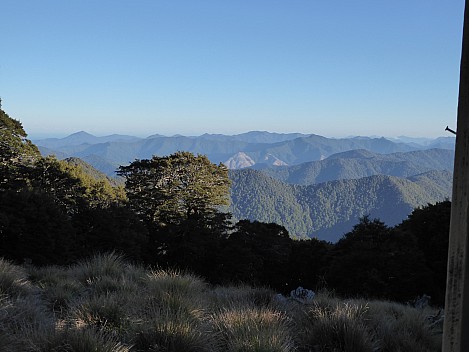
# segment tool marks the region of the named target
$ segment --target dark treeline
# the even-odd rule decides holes
[[[242,283],[267,286],[284,293],[300,286],[312,289],[328,288],[343,296],[355,296],[406,301],[423,294],[431,295],[433,303],[441,305],[444,300],[450,203],[446,201],[414,210],[407,220],[395,227],[388,227],[378,219],[362,218],[356,226],[335,244],[317,240],[293,240],[284,227],[276,224],[243,220],[233,223],[231,215],[220,211],[227,203],[230,184],[226,168],[222,165],[214,165],[204,156],[181,152],[168,156],[136,161],[119,169],[119,174],[127,180],[125,187],[113,185],[105,176],[91,175],[75,160],[69,162],[41,157],[36,147],[29,141],[20,123],[0,110],[0,255],[15,262],[37,265],[66,265],[96,253],[114,251],[122,253],[131,260],[152,266],[175,267],[193,272],[213,284]]]

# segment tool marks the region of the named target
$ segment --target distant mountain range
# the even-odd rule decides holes
[[[147,159],[154,155],[163,156],[182,150],[205,155],[214,163],[224,163],[229,167],[235,169],[255,166],[259,168],[267,166],[288,166],[324,159],[333,154],[352,150],[363,149],[371,152],[384,154],[429,149],[444,146],[444,149],[454,149],[454,137],[448,137],[431,140],[421,140],[422,144],[418,144],[413,139],[409,142],[403,142],[399,139],[393,141],[383,138],[355,137],[340,139],[328,138],[316,135],[308,135],[297,133],[284,134],[254,131],[232,136],[216,134],[205,134],[197,137],[177,136],[169,137],[158,135],[153,135],[147,138],[141,138],[123,135],[113,135],[102,137],[96,137],[85,132],[79,132],[61,139],[46,139],[34,141],[44,155],[54,154],[60,158],[73,157],[79,157],[109,175],[113,175],[113,171],[120,165],[126,165],[136,159]]]
[[[121,165],[126,165],[136,159],[148,159],[153,155],[164,156],[181,150],[206,155],[213,163],[224,163],[229,168],[232,181],[230,210],[236,218],[273,222],[283,225],[294,235],[300,237],[313,236],[335,242],[365,215],[376,216],[391,226],[400,222],[416,207],[450,198],[451,190],[455,137],[432,139],[401,137],[392,140],[379,137],[354,137],[339,139],[296,133],[284,134],[254,131],[237,135],[206,134],[199,136],[171,136],[153,135],[147,138],[119,135],[97,137],[84,132],[79,132],[61,139],[47,139],[34,141],[43,155],[55,154],[60,159],[78,157],[109,176],[115,176],[115,170]]]

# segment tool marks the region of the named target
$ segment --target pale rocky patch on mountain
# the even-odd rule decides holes
[[[238,152],[223,163],[230,169],[240,169],[252,166],[255,164],[255,161],[246,154],[247,153],[242,152]]]
[[[270,165],[277,166],[288,166],[288,164],[283,161],[270,153],[265,155],[263,162]]]

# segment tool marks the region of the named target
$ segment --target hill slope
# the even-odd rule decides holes
[[[287,183],[306,185],[342,179],[355,179],[379,174],[401,177],[407,177],[434,170],[440,170],[453,171],[454,151],[445,149],[430,149],[403,153],[381,154],[375,153],[365,150],[355,150],[334,154],[323,160],[310,162],[292,166],[267,167],[261,168],[264,173],[272,177]]]
[[[450,198],[452,177],[449,171],[433,171],[406,179],[392,176],[378,175],[356,179],[332,181],[314,185],[304,186],[287,184],[266,175],[259,171],[247,169],[248,170],[231,170],[230,175],[232,182],[231,196],[232,202],[230,210],[235,217],[277,223],[286,227],[292,235],[314,237],[335,242],[365,215],[380,219],[389,225],[394,225],[402,221],[416,207]]]

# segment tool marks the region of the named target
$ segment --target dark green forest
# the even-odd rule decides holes
[[[359,218],[368,215],[372,218],[378,218],[387,224],[394,226],[400,223],[417,207],[447,199],[451,193],[452,181],[452,173],[445,170],[433,170],[405,178],[387,175],[375,175],[359,178],[349,178],[308,185],[289,184],[267,175],[275,169],[256,170],[244,169],[240,170],[230,170],[230,178],[232,182],[230,211],[235,218],[256,220],[266,222],[274,222],[286,227],[293,237],[303,238],[314,237],[336,243],[343,235],[351,230]],[[293,166],[284,170],[293,169]]]
[[[326,288],[346,297],[360,296],[405,302],[423,294],[432,295],[432,302],[442,305],[444,298],[449,220],[451,203],[445,201],[415,209],[406,221],[391,227],[373,216],[363,216],[350,232],[336,235],[341,239],[334,243],[312,239],[293,239],[285,228],[269,218],[262,221],[238,220],[226,211],[231,196],[239,197],[253,212],[264,212],[265,207],[294,207],[293,215],[282,222],[305,228],[311,224],[331,221],[338,203],[328,207],[329,213],[316,213],[311,209],[317,209],[309,201],[297,202],[300,196],[312,192],[323,209],[332,197],[345,199],[353,187],[362,187],[370,192],[362,202],[373,202],[373,185],[383,183],[389,188],[398,187],[400,182],[386,176],[377,177],[362,185],[347,181],[334,190],[318,190],[316,186],[291,186],[285,193],[290,194],[292,204],[271,202],[283,188],[268,186],[277,180],[266,182],[262,192],[245,185],[246,189],[236,188],[234,194],[228,171],[224,165],[211,163],[207,157],[182,151],[165,156],[133,161],[130,165],[120,167],[118,173],[125,181],[125,187],[77,159],[58,160],[53,157],[42,157],[35,145],[29,141],[21,123],[0,110],[0,256],[19,264],[48,265],[68,265],[96,253],[115,252],[124,254],[129,260],[153,267],[185,269],[202,277],[212,284],[242,283],[270,287],[278,292],[284,293],[301,286],[315,290]],[[256,171],[246,170],[245,177],[257,177]]]

